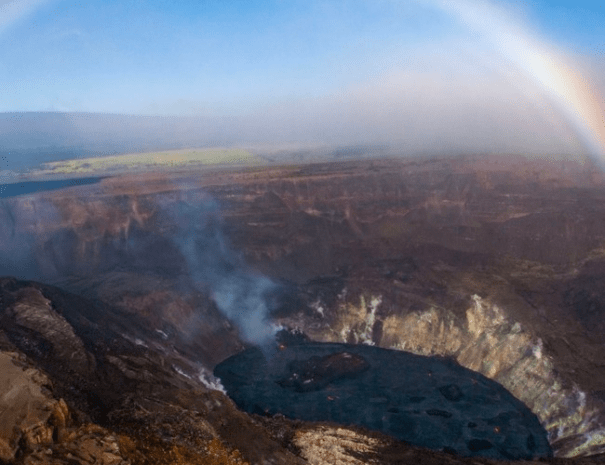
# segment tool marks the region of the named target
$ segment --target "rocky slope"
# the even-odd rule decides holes
[[[574,457],[577,463],[597,463],[605,447],[605,365],[603,361],[602,289],[605,188],[600,172],[589,164],[518,159],[459,159],[437,160],[380,160],[232,171],[124,176],[105,179],[99,184],[4,200],[0,206],[1,272],[54,284],[59,288],[6,279],[2,280],[1,323],[7,392],[19,385],[28,393],[24,404],[44,431],[35,441],[25,439],[33,423],[14,421],[2,450],[19,461],[63,460],[94,443],[96,454],[111,454],[130,463],[197,463],[207,460],[259,463],[320,463],[330,450],[344,463],[374,459],[388,464],[407,456],[430,463],[465,460],[414,448],[375,433],[329,425],[312,425],[280,418],[253,418],[237,410],[209,376],[217,363],[281,326],[299,329],[315,341],[363,343],[428,355],[446,355],[502,384],[535,413],[547,431],[556,457]],[[271,321],[261,327],[248,324],[265,316]]]

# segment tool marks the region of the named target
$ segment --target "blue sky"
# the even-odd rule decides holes
[[[417,5],[405,9],[394,3],[361,1],[327,2],[295,1],[212,1],[208,2],[108,1],[98,2],[48,1],[6,28],[0,37],[1,81],[10,92],[0,100],[0,111],[58,109],[138,113],[154,109],[158,112],[237,112],[270,98],[320,96],[393,66],[399,58],[399,51],[411,44],[433,41],[451,26],[444,18]]]
[[[49,0],[44,2],[3,2],[33,5],[0,29],[0,111],[55,110],[143,113],[239,113],[263,103],[288,98],[320,97],[394,69],[414,66],[407,62],[426,48],[437,50],[446,42],[465,36],[464,27],[426,2],[349,0],[332,1],[300,0],[165,1],[154,0],[92,1]],[[547,40],[575,53],[590,56],[605,53],[605,13],[601,2],[540,2],[510,2],[510,9],[528,22]]]
[[[450,11],[447,0],[210,0],[206,1],[110,0],[81,2],[72,0],[0,0],[0,111],[65,111],[137,114],[225,116],[249,117],[249,131],[262,131],[260,120],[284,128],[284,120],[297,124],[314,121],[324,122],[339,114],[352,124],[345,133],[356,134],[355,115],[378,131],[376,139],[393,137],[393,130],[384,129],[378,108],[384,106],[402,122],[413,118],[419,132],[424,120],[430,125],[448,125],[447,111],[456,110],[472,119],[478,110],[495,119],[494,126],[511,123],[511,130],[535,113],[540,113],[555,135],[567,124],[565,116],[551,116],[557,105],[548,97],[537,97],[541,84],[532,81],[515,62],[500,56],[498,45],[484,39],[489,26],[478,32]],[[464,0],[471,8],[487,6],[489,12],[478,24],[494,22],[502,15],[526,34],[570,60],[571,65],[589,76],[593,86],[605,96],[605,1],[502,1]],[[567,137],[568,148],[578,144]],[[536,133],[545,128],[537,124]]]

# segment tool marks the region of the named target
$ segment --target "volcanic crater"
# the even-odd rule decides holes
[[[3,371],[4,382],[29,401],[2,404],[0,459],[27,463],[242,463],[398,463],[416,460],[428,463],[480,463],[536,457],[555,463],[602,463],[605,450],[605,374],[601,314],[605,299],[600,286],[605,263],[605,185],[600,169],[589,162],[479,157],[360,160],[302,165],[209,169],[109,176],[94,184],[3,199],[0,203],[0,274],[12,276],[0,279],[0,347],[2,362],[18,368]],[[309,339],[303,343],[288,343],[268,356],[254,347],[269,342],[278,328],[287,328]],[[231,362],[241,368],[224,372]],[[225,388],[242,410],[221,390]]]

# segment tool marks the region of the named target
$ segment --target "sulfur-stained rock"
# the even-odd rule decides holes
[[[54,428],[50,421],[58,402],[50,396],[46,387],[50,382],[43,374],[32,368],[24,368],[18,361],[18,355],[13,353],[0,352],[0,460],[9,461],[13,460],[17,451],[21,446],[30,449],[40,446],[52,444]]]
[[[71,422],[70,413],[67,405],[63,399],[60,399],[58,403],[56,404],[51,417],[51,423],[55,429],[55,434],[57,442],[62,442],[68,435],[67,425]]]
[[[85,425],[71,434],[69,440],[56,447],[55,454],[66,458],[73,457],[82,464],[119,465],[126,465],[131,462],[127,460],[121,455],[117,437],[97,425]]]
[[[124,465],[130,465],[130,460],[124,458],[119,446],[117,437],[99,426],[88,424],[71,431],[68,437],[60,444],[35,451],[27,454],[23,461],[24,465]]]

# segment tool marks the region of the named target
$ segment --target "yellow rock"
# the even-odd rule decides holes
[[[13,461],[20,439],[24,439],[28,447],[52,442],[53,429],[49,424],[49,420],[58,402],[46,395],[42,389],[43,385],[50,384],[46,377],[36,370],[32,369],[25,369],[17,365],[18,354],[3,352],[0,355],[0,460],[7,461]]]

